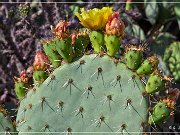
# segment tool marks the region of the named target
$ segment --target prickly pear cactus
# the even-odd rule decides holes
[[[121,45],[121,39],[123,38],[125,26],[117,12],[112,12],[112,8],[106,7],[102,9],[95,9],[87,11],[81,10],[82,14],[76,14],[80,20],[82,25],[90,30],[83,33],[79,32],[70,33],[67,28],[71,23],[64,20],[59,22],[55,28],[51,27],[55,37],[49,41],[44,42],[43,49],[45,53],[41,57],[35,58],[33,75],[34,81],[40,81],[37,86],[36,83],[33,88],[29,87],[29,91],[22,96],[17,92],[17,95],[21,101],[17,116],[16,125],[19,132],[27,133],[32,132],[38,134],[47,133],[52,134],[55,132],[60,132],[65,134],[80,133],[84,133],[89,134],[94,133],[103,134],[106,132],[126,134],[136,133],[140,134],[149,131],[149,127],[155,126],[167,120],[175,109],[175,103],[179,95],[179,91],[174,91],[162,98],[154,104],[153,94],[167,88],[170,78],[161,74],[158,69],[158,60],[156,56],[145,58],[143,55],[145,48],[141,45],[134,46],[130,44],[126,46],[125,58],[118,59],[114,57],[117,53]],[[16,81],[21,83],[26,75],[22,74]],[[24,85],[15,89],[17,91],[21,91],[28,88]],[[88,50],[89,39],[91,41],[92,49]],[[50,62],[47,61],[45,54],[49,57]],[[38,73],[39,77],[35,78]],[[42,71],[46,76],[42,75]],[[28,83],[28,77],[26,83]]]
[[[40,131],[45,132],[53,132],[57,131],[62,132],[69,132],[66,130],[70,127],[73,132],[114,132],[118,131],[137,132],[142,129],[141,124],[147,121],[147,104],[146,100],[142,95],[144,87],[139,78],[135,73],[130,70],[121,62],[114,63],[113,59],[107,56],[97,57],[97,55],[85,55],[80,59],[70,64],[66,64],[55,70],[47,80],[38,88],[34,91],[29,92],[26,99],[22,100],[20,109],[17,117],[18,127],[17,127],[20,132],[28,132],[26,131],[36,132]],[[124,123],[126,125],[125,130],[121,127]],[[133,124],[131,120],[136,121],[136,125]],[[36,122],[38,118],[38,124],[32,124]],[[28,130],[30,126],[32,130]]]
[[[180,81],[180,52],[179,54],[180,50],[180,42],[176,42],[172,43],[169,47],[170,48],[167,48],[164,54],[164,61],[167,62],[169,68],[171,72],[174,77],[174,78],[176,81]]]
[[[11,120],[10,119],[7,115],[7,113],[5,109],[1,106],[0,107],[0,132],[6,134],[11,134],[15,135],[15,134],[15,129]],[[12,133],[13,131],[14,133]]]

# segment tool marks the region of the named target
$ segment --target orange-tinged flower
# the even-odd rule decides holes
[[[29,76],[28,78],[26,70],[25,70],[21,71],[21,72],[19,77],[14,77],[14,78],[16,82],[20,82],[27,83],[29,79]]]
[[[120,13],[117,12],[113,13],[113,14],[109,16],[108,21],[108,23],[106,25],[106,34],[110,35],[114,35],[123,37],[124,35],[125,27],[124,22],[119,18],[119,14]]]
[[[81,14],[77,13],[74,14],[79,18],[79,19],[82,25],[87,28],[93,30],[100,30],[104,29],[108,20],[109,14],[110,16],[113,12],[112,8],[108,7],[103,7],[102,9],[98,9],[96,8],[89,10],[85,11],[84,8],[80,9],[81,10]]]
[[[163,98],[163,102],[167,105],[166,106],[172,109],[176,108],[175,107],[176,102],[180,94],[179,89],[175,88],[176,89],[173,89],[172,88],[168,90],[168,94],[166,98],[164,100]]]
[[[34,70],[39,70],[44,71],[49,68],[49,63],[50,63],[47,56],[41,51],[37,52],[37,53],[35,57],[35,59],[33,65]]]
[[[54,34],[56,38],[64,39],[64,38],[68,37],[68,34],[67,27],[71,25],[71,22],[68,22],[64,20],[60,21],[59,22],[54,29],[53,25],[52,27],[51,25],[51,29]]]
[[[168,98],[164,99],[163,100],[163,101],[166,105],[168,108],[174,109],[175,105],[175,101],[172,100]]]

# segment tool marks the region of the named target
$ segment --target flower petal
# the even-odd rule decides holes
[[[85,11],[85,9],[83,8],[80,9],[81,13],[82,14],[76,13],[75,14],[79,19],[82,25],[87,28],[94,30],[104,29],[108,20],[109,15],[111,15],[113,13],[112,8],[108,7],[102,7],[104,8],[100,9],[95,8],[91,10]]]

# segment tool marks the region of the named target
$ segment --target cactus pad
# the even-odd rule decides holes
[[[43,45],[43,49],[46,54],[51,62],[52,66],[55,68],[59,67],[61,64],[61,57],[59,53],[57,52],[56,48],[55,41],[51,40],[53,41],[50,41],[46,43]]]
[[[96,31],[92,31],[90,34],[90,40],[94,49],[94,51],[98,53],[105,50],[103,49],[105,48],[104,45],[104,34],[101,32]]]
[[[15,92],[19,100],[21,100],[25,97],[26,93],[26,90],[27,84],[26,84],[22,82],[15,82]]]
[[[126,67],[126,65],[120,62],[114,62],[114,60],[108,56],[98,56],[94,54],[89,55],[85,55],[78,60],[70,64],[65,64],[58,68],[43,82],[41,86],[29,91],[25,99],[22,100],[17,117],[17,130],[21,132],[63,132],[69,134],[72,132],[120,132],[126,133],[143,131],[142,123],[147,122],[147,100],[142,95],[144,87],[137,75]]]
[[[137,69],[136,73],[139,75],[144,75],[142,74],[146,75],[150,74],[157,68],[158,64],[158,58],[156,56],[152,56],[150,57],[145,60],[144,61],[141,66]]]
[[[149,95],[150,94],[160,91],[165,85],[165,81],[161,76],[159,73],[153,72],[155,73],[151,74],[147,82],[146,87],[146,91]]]
[[[120,47],[120,38],[114,35],[108,35],[110,36],[106,35],[105,36],[105,42],[107,50],[107,54],[110,56],[114,56],[118,51]]]
[[[143,52],[139,49],[135,47],[130,47],[126,48],[126,55],[125,53],[126,63],[127,67],[133,70],[136,70],[140,65],[142,61],[142,58],[143,54],[142,55]]]
[[[48,74],[44,71],[34,71],[33,76],[34,82],[36,82],[40,84],[48,77]]]
[[[75,38],[74,49],[75,52],[74,57],[79,57],[83,55],[83,53],[85,50],[89,42],[89,41],[88,37],[82,36],[77,36],[79,37]]]
[[[169,48],[167,48],[164,54],[164,61],[168,63],[168,66],[171,72],[174,77],[174,78],[176,81],[180,81],[180,42],[175,42],[171,44]]]
[[[55,41],[56,45],[56,49],[58,52],[66,62],[71,62],[72,60],[72,51],[71,38],[67,38],[62,40],[60,39],[56,39]]]
[[[171,109],[167,107],[165,103],[163,101],[159,101],[153,109],[152,115],[149,117],[149,122],[148,120],[149,124],[157,124],[161,123],[170,116],[171,110]]]
[[[0,133],[3,134],[3,133],[6,134],[12,134],[12,133],[9,132],[16,132],[15,131],[15,130],[13,126],[13,124],[9,117],[7,116],[6,115],[6,110],[3,110],[5,109],[0,106]],[[15,134],[13,133],[13,134],[13,135]]]

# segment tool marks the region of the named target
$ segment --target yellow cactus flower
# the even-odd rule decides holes
[[[83,8],[79,9],[81,10],[81,14],[77,13],[74,14],[79,18],[79,19],[82,25],[87,28],[93,30],[97,30],[104,29],[106,25],[107,21],[108,23],[108,18],[113,12],[112,8],[108,7],[102,7],[104,8],[100,9],[95,8],[91,10],[85,11],[85,9]]]

